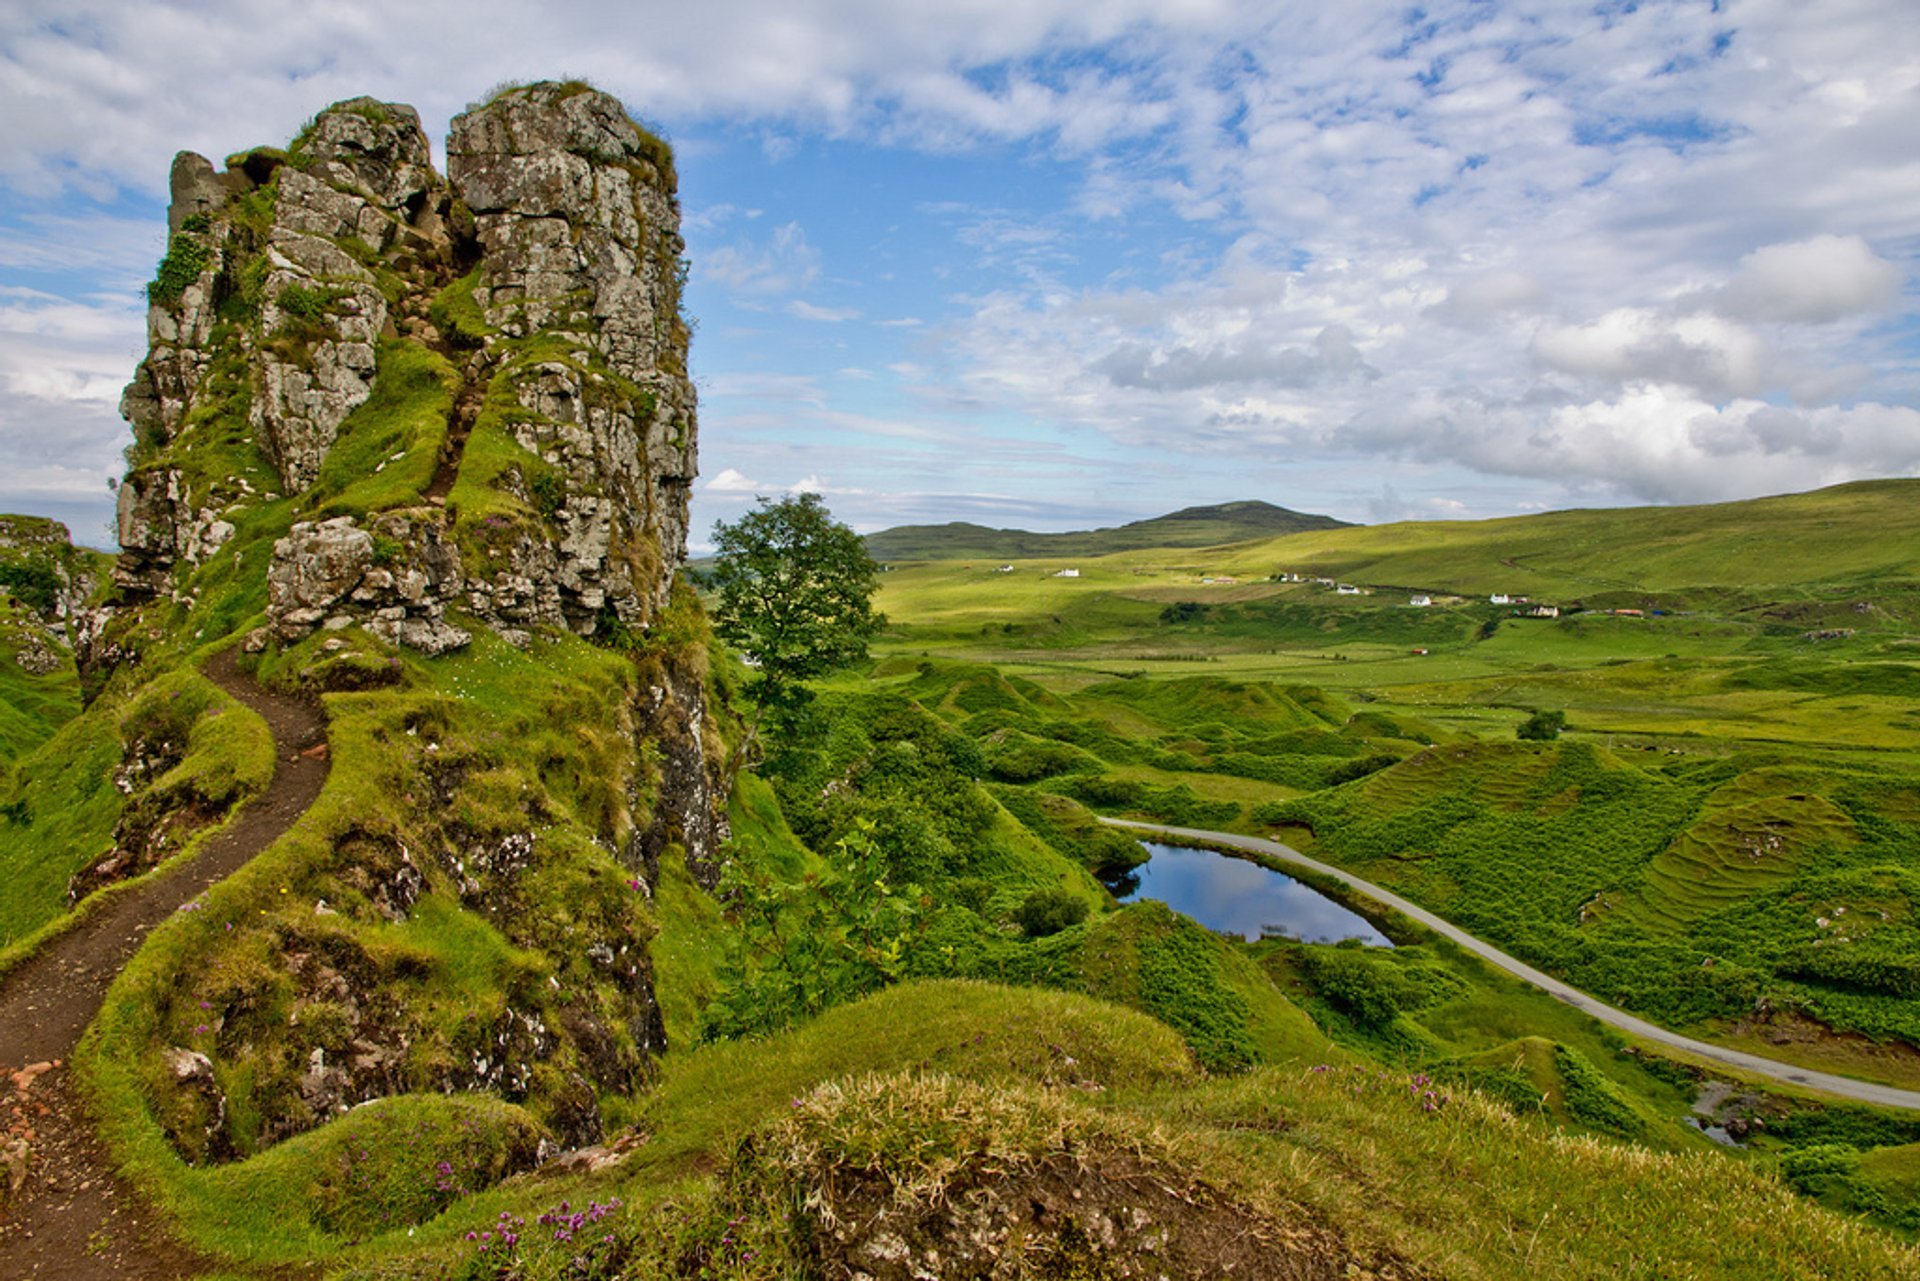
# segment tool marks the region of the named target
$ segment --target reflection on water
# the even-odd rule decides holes
[[[1310,942],[1334,942],[1352,937],[1372,946],[1393,946],[1370,922],[1299,881],[1250,861],[1214,852],[1142,841],[1150,860],[1108,885],[1122,902],[1137,898],[1156,900],[1218,932],[1238,934],[1251,941],[1265,935],[1280,935]]]

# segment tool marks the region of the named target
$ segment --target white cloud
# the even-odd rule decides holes
[[[1907,276],[1900,266],[1876,255],[1861,237],[1824,234],[1802,241],[1765,246],[1743,257],[1737,274],[1713,301],[1724,314],[1747,319],[1798,322],[1826,322],[1884,309],[1896,301]]]
[[[732,293],[750,296],[780,295],[795,292],[812,283],[820,274],[820,257],[797,222],[789,222],[777,227],[765,243],[738,242],[709,249],[693,270]]]
[[[1444,300],[1428,309],[1428,314],[1464,325],[1470,325],[1504,313],[1538,310],[1547,300],[1548,293],[1540,281],[1523,272],[1512,270],[1495,270],[1477,274],[1461,280],[1450,287]]]
[[[802,320],[824,323],[841,323],[858,318],[861,314],[858,309],[822,307],[797,299],[789,302],[785,309],[788,314]]]
[[[728,467],[706,481],[703,488],[718,493],[730,493],[747,494],[765,492],[770,488],[758,481],[752,480],[736,469]]]
[[[1248,331],[1224,343],[1209,346],[1179,345],[1156,349],[1140,342],[1126,341],[1090,366],[1119,387],[1161,390],[1184,390],[1244,383],[1260,383],[1271,387],[1306,388],[1329,380],[1376,377],[1376,371],[1367,365],[1345,326],[1328,325],[1315,335],[1310,346],[1277,346]]]
[[[1086,448],[1028,486],[1060,485],[1072,466],[1094,488],[1276,455],[1374,494],[1392,467],[1448,468],[1449,478],[1524,477],[1535,491],[1681,500],[1909,469],[1920,373],[1909,284],[1920,249],[1920,183],[1911,122],[1920,116],[1920,40],[1903,0],[1743,0],[1570,6],[1551,0],[1275,7],[1222,0],[925,0],[724,0],[671,10],[660,0],[571,4],[537,16],[508,0],[338,1],[294,10],[270,0],[23,0],[1,11],[0,272],[39,291],[0,295],[0,478],[45,465],[30,419],[71,432],[73,459],[109,458],[125,435],[111,408],[142,342],[137,290],[160,244],[158,219],[130,213],[123,189],[154,197],[179,146],[212,154],[286,138],[323,102],[367,91],[416,103],[432,136],[490,81],[541,72],[587,75],[682,134],[696,281],[754,317],[711,317],[697,347],[716,497],[752,493],[751,476],[832,475],[876,495],[997,494],[997,485],[952,476],[977,462],[972,423]],[[904,151],[965,152],[967,186],[944,188],[887,170]],[[730,454],[729,430],[785,436],[784,455]],[[794,443],[809,430],[862,446],[814,463]],[[1411,510],[1432,511],[1431,479],[1402,483]],[[882,373],[872,381],[818,377],[846,365]],[[808,300],[826,279],[832,249],[832,307]],[[875,437],[902,451],[876,463]]]
[[[1669,316],[1644,308],[1619,308],[1589,324],[1547,326],[1534,338],[1533,353],[1544,366],[1561,372],[1620,383],[1654,382],[1690,388],[1714,397],[1753,396],[1778,384],[1778,360],[1759,336],[1740,326],[1709,316]]]

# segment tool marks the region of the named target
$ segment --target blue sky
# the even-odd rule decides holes
[[[180,147],[215,156],[288,137],[321,105],[363,92],[416,105],[437,142],[452,114],[505,78],[587,75],[675,140],[690,253],[702,456],[695,529],[742,512],[756,494],[810,487],[859,528],[958,519],[1045,529],[1111,524],[1198,503],[1253,497],[1354,520],[1490,516],[1576,505],[1721,500],[1920,470],[1920,31],[1907,0],[1675,0],[1669,3],[1256,4],[1223,0],[727,0],[558,4],[243,0],[15,0],[0,23],[0,508],[59,515],[86,541],[102,542],[124,429],[114,405],[144,347],[141,288],[161,250],[166,166]]]

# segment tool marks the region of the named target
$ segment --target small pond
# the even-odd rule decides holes
[[[1266,935],[1278,935],[1310,942],[1329,943],[1351,938],[1372,946],[1392,947],[1391,942],[1364,918],[1303,883],[1251,861],[1205,850],[1141,841],[1151,857],[1111,887],[1122,901],[1156,900],[1218,932],[1238,934],[1251,941]]]

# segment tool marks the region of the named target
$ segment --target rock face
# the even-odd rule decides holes
[[[625,622],[646,621],[664,607],[669,579],[657,567],[684,559],[688,494],[695,472],[694,396],[684,362],[687,331],[678,311],[681,252],[670,161],[660,144],[634,126],[613,98],[545,85],[504,97],[454,120],[448,148],[450,182],[472,217],[481,254],[472,297],[487,325],[508,339],[544,333],[554,340],[549,357],[524,361],[509,370],[514,406],[507,418],[514,440],[550,466],[567,493],[552,515],[561,536],[544,546],[515,545],[507,554],[507,577],[556,585],[558,598],[521,605],[520,622],[584,628],[605,609]],[[516,602],[499,599],[494,610],[512,617]]]
[[[241,950],[261,931],[268,978],[295,1006],[207,992],[209,1040],[192,1042],[221,1075],[175,1059],[164,1127],[189,1161],[226,1159],[223,1082],[244,1063],[260,1115],[245,1143],[271,1143],[387,1093],[485,1090],[533,1108],[551,1138],[571,1147],[599,1137],[598,1097],[641,1087],[666,1039],[649,956],[650,891],[667,856],[712,887],[726,830],[724,785],[698,629],[660,628],[684,554],[697,431],[679,294],[684,275],[671,154],[612,98],[574,83],[513,89],[455,119],[443,178],[411,108],[359,98],[330,106],[285,150],[257,148],[216,167],[189,153],[174,161],[169,251],[149,291],[149,351],[121,403],[135,436],[120,494],[115,605],[88,620],[79,661],[96,676],[184,635],[206,644],[245,631],[244,649],[298,648],[297,678],[317,690],[383,690],[376,751],[343,736],[335,759],[383,799],[320,837],[312,915],[249,921],[214,946]],[[356,948],[345,922],[406,922],[423,896],[554,964],[547,984],[503,967],[500,1009],[444,1021],[433,966],[400,950]],[[437,656],[490,633],[513,645],[557,650],[556,681],[511,714],[580,716],[525,762],[485,724],[506,701],[471,703],[454,665],[408,664],[399,650]],[[133,790],[112,850],[74,882],[76,894],[176,847],[201,813],[153,804]],[[582,655],[568,633],[619,649],[621,659]]]
[[[317,630],[363,629],[387,642],[433,655],[467,645],[482,626],[523,647],[542,631],[643,636],[665,607],[685,546],[698,431],[679,297],[685,273],[671,154],[611,97],[577,84],[541,84],[509,91],[453,120],[443,178],[413,109],[361,97],[329,106],[285,152],[262,148],[231,158],[225,171],[189,152],[174,159],[169,251],[149,292],[149,351],[121,402],[135,435],[116,515],[122,552],[113,571],[124,614],[150,600],[195,606],[202,567],[220,558],[268,557],[266,621],[248,647],[296,643]],[[677,844],[702,880],[712,881],[725,828],[698,674],[671,660],[650,671],[631,718],[657,766],[663,804],[630,853],[651,874],[663,849]],[[94,688],[102,670],[138,657],[139,642],[112,612],[81,619],[75,648]],[[397,411],[393,365],[428,354],[436,369]],[[391,466],[411,477],[366,500],[341,496]],[[285,515],[268,540],[235,532]],[[335,457],[349,439],[357,472]]]
[[[443,621],[450,607],[522,640],[531,629],[562,627],[587,635],[610,621],[644,629],[663,607],[686,545],[688,496],[696,467],[695,401],[686,370],[687,328],[679,314],[682,245],[670,155],[609,96],[577,86],[539,85],[510,92],[455,119],[443,180],[412,108],[360,98],[329,107],[288,153],[249,152],[223,174],[189,152],[174,161],[170,253],[151,292],[149,353],[121,402],[137,441],[119,505],[122,591],[145,598],[176,591],[177,571],[203,563],[232,535],[231,510],[265,496],[244,476],[188,475],[162,461],[211,409],[244,406],[254,449],[271,464],[273,493],[295,498],[313,492],[345,423],[370,398],[385,340],[412,339],[446,356],[461,377],[435,482],[417,496],[405,539],[433,562],[407,570],[374,558],[369,515],[296,529],[276,547],[269,626],[285,642],[341,618],[430,651],[457,644],[463,629]],[[508,469],[477,482],[505,498],[504,510],[473,512],[460,453],[476,424],[524,451]]]

